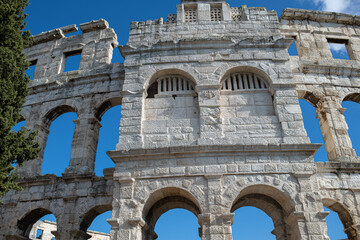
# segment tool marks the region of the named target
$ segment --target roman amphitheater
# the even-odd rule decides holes
[[[87,229],[97,216],[112,209],[112,217],[106,221],[111,225],[110,240],[152,240],[157,238],[154,227],[161,214],[175,208],[183,208],[195,214],[200,225],[199,234],[202,240],[231,240],[234,211],[244,206],[251,206],[261,209],[273,220],[274,228],[273,233],[277,240],[328,240],[324,206],[338,213],[348,240],[360,240],[360,160],[352,146],[341,103],[346,100],[360,103],[360,17],[345,14],[286,8],[278,19],[276,12],[260,7],[231,8],[224,0],[181,0],[176,14],[169,14],[168,18],[132,23],[128,43],[124,46],[118,46],[117,35],[104,19],[79,25],[82,34],[66,37],[65,34],[79,30],[75,25],[44,32],[34,37],[34,45],[25,50],[28,59],[36,68],[22,116],[28,128],[39,132],[38,140],[43,149],[39,158],[28,162],[16,170],[21,176],[20,184],[24,191],[12,191],[3,197],[0,207],[0,239],[8,240],[33,239],[30,234],[37,221],[47,214],[54,214],[58,223],[52,234],[58,240],[84,240],[92,237]],[[61,177],[40,174],[50,125],[57,117],[69,111],[77,114],[69,165]],[[104,170],[104,177],[94,176],[95,158],[101,119],[105,112],[116,105],[121,105],[120,137],[115,150],[107,152],[117,167]],[[321,146],[310,142],[304,126],[298,99],[305,99],[316,108],[329,162],[315,163],[313,156]],[[350,60],[333,59],[328,43],[342,44],[346,47]],[[67,57],[82,54],[79,70],[64,72]],[[124,63],[111,63],[114,48],[118,48],[125,59]],[[299,56],[289,57],[288,48],[295,41]]]

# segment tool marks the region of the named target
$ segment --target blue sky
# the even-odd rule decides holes
[[[151,19],[166,18],[169,13],[176,13],[176,4],[180,3],[180,0],[134,0],[130,1],[122,0],[64,0],[60,1],[50,0],[30,0],[30,6],[25,10],[29,15],[27,19],[27,29],[36,34],[56,28],[73,24],[79,24],[102,18],[106,19],[117,34],[120,45],[125,45],[128,39],[128,33],[131,21],[144,21]],[[53,173],[59,176],[68,165],[70,157],[70,148],[74,125],[72,121],[77,118],[76,113],[68,113],[61,116],[52,123],[44,160],[42,174]],[[280,0],[276,1],[254,0],[227,0],[231,7],[237,7],[244,5],[251,7],[265,7],[269,10],[277,10],[279,17],[284,8],[295,8],[312,9],[345,12],[355,14],[359,13],[360,0],[298,0],[288,1]],[[251,207],[237,209],[233,227],[234,239],[275,239],[270,233],[273,228],[271,219],[259,210]],[[191,213],[184,210],[171,210],[163,215],[157,224],[156,229],[160,240],[197,239],[198,226],[196,217]],[[103,117],[99,140],[98,153],[96,163],[96,175],[102,175],[102,169],[108,167],[114,167],[114,165],[104,152],[115,149],[118,138],[118,128],[121,115],[121,107],[116,107],[109,110]],[[300,101],[303,110],[305,126],[313,143],[322,143],[322,137],[313,107],[305,101]],[[360,111],[359,104],[345,102],[342,106],[349,109],[344,114],[349,125],[351,138],[355,149],[360,152],[359,128],[356,123],[356,116]],[[329,232],[331,239],[338,239],[347,237],[342,233],[342,226],[334,212],[328,217],[332,219]],[[90,229],[100,231],[107,232],[111,229],[105,220],[111,217],[111,213],[106,213],[95,220]],[[325,149],[323,147],[315,157],[315,161],[327,161]],[[113,62],[122,62],[123,60],[118,50],[115,48]],[[334,54],[341,58],[344,50],[334,47]],[[180,229],[183,229],[182,234],[173,234]],[[253,236],[255,231],[259,236]]]

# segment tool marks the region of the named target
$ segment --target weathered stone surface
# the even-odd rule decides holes
[[[132,23],[128,45],[118,47],[125,58],[124,64],[111,63],[112,51],[117,45],[116,35],[104,19],[79,25],[83,34],[65,38],[65,33],[77,30],[76,26],[67,26],[35,36],[34,46],[25,50],[29,60],[36,64],[34,79],[29,86],[29,95],[21,113],[29,129],[38,130],[38,142],[45,149],[51,122],[63,113],[76,112],[78,117],[74,134],[70,163],[62,177],[40,175],[43,155],[17,169],[22,178],[20,184],[25,190],[6,194],[0,206],[0,239],[28,239],[34,223],[44,215],[52,213],[57,217],[57,231],[52,233],[59,240],[88,239],[87,229],[96,215],[112,209],[110,239],[121,240],[156,239],[154,227],[161,214],[173,208],[185,208],[197,216],[201,227],[199,232],[203,240],[232,240],[231,226],[235,210],[244,206],[255,206],[273,218],[275,238],[295,240],[328,239],[325,218],[328,213],[323,211],[324,206],[338,212],[349,240],[359,239],[360,211],[360,162],[352,146],[341,104],[342,100],[360,102],[360,59],[359,16],[287,8],[279,20],[275,12],[260,8],[231,8],[224,0],[182,0],[175,14],[170,14],[167,21],[159,20]],[[104,169],[104,177],[95,177],[93,171],[101,117],[110,107],[122,104],[122,117],[119,128],[120,136],[115,150],[108,153],[116,165],[115,169]],[[311,144],[304,127],[298,98],[307,100],[316,108],[329,158],[328,163],[314,163],[313,155],[321,145]],[[346,45],[351,60],[333,60],[328,42],[338,42]],[[79,70],[64,72],[66,56],[82,53]],[[288,48],[295,39],[299,57],[289,57]]]

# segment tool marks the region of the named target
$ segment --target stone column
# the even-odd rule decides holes
[[[308,239],[329,240],[329,237],[327,235],[327,227],[325,218],[330,212],[323,212],[323,206],[321,197],[318,193],[319,189],[316,183],[316,179],[312,177],[314,173],[307,172],[305,173],[297,173],[296,176],[300,186],[300,190],[298,194],[300,203],[301,201],[301,206],[302,211],[296,212],[290,215],[286,220],[289,225],[291,224],[291,220],[295,221],[297,220],[300,230],[301,239],[307,240]],[[293,235],[291,239],[296,239]]]
[[[348,127],[342,112],[346,111],[340,106],[342,105],[332,97],[324,97],[318,102],[316,111],[317,113],[317,118],[319,119],[321,130],[325,144],[325,148],[328,153],[328,157],[329,161],[352,161],[356,160],[356,155],[355,151],[352,147],[352,143],[348,134]]]
[[[134,214],[134,209],[136,210],[137,207],[132,200],[134,196],[134,189],[135,179],[131,178],[121,177],[118,181],[114,190],[114,199],[120,199],[113,203],[113,218],[107,221],[112,225],[111,234],[112,240],[147,240],[146,235],[147,226],[141,215],[141,211],[138,211],[137,214]],[[115,172],[114,176],[117,177]]]
[[[23,166],[22,167],[18,167],[16,171],[20,176],[22,178],[28,178],[35,177],[41,175],[41,166],[43,162],[43,159],[46,146],[49,133],[49,127],[44,124],[45,123],[28,121],[27,123],[26,121],[26,126],[29,130],[30,131],[38,131],[37,135],[36,140],[39,144],[41,150],[37,159],[32,160],[24,162]]]
[[[222,185],[221,181],[222,175],[215,174],[213,175],[206,175],[208,182],[208,193],[209,213],[205,219],[203,214],[201,220],[203,231],[203,235],[202,239],[211,240],[233,240],[231,227],[234,219],[234,214],[227,212],[229,210],[222,207],[223,200],[222,191]]]
[[[75,125],[75,129],[72,142],[71,149],[71,158],[69,166],[65,171],[65,174],[92,174],[94,171],[96,153],[99,135],[99,130],[101,125],[97,118],[90,116],[82,116],[80,115],[78,119],[74,121]]]
[[[199,230],[199,234],[202,240],[209,240],[210,238],[210,214],[200,214],[198,217],[198,222],[200,226]]]
[[[199,145],[216,144],[216,139],[223,137],[222,124],[220,104],[220,93],[219,86],[198,86],[199,97],[200,119],[200,134]]]

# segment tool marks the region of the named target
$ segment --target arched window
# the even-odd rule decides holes
[[[268,141],[279,142],[281,137],[281,128],[277,115],[276,117],[273,101],[273,97],[269,89],[269,83],[261,74],[257,74],[255,69],[251,73],[249,67],[245,69],[236,69],[224,77],[221,82],[220,101],[221,116],[223,120],[222,123],[224,136],[232,142],[237,142],[241,143],[245,138],[260,139],[266,139]]]
[[[263,78],[256,74],[248,72],[238,72],[230,74],[224,78],[221,89],[224,91],[237,91],[256,90],[264,90],[268,89],[268,84]]]
[[[147,91],[147,95],[144,104],[144,119],[142,127],[142,131],[144,138],[145,147],[160,147],[182,145],[191,145],[198,139],[200,130],[199,117],[199,106],[198,97],[196,91],[195,83],[187,77],[185,77],[186,73],[184,75],[174,74],[160,75],[153,79]],[[171,71],[176,72],[176,70],[168,70]]]
[[[152,83],[148,89],[147,94],[147,98],[154,98],[155,96],[162,95],[171,95],[186,94],[190,94],[195,93],[195,86],[193,82],[186,78],[180,75],[167,75],[159,78],[154,82]]]

